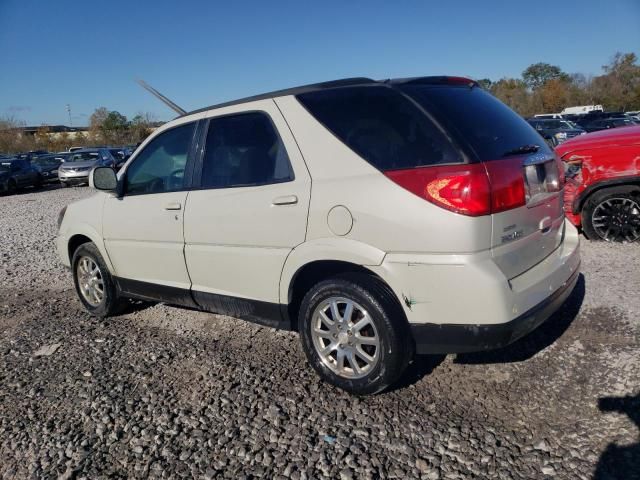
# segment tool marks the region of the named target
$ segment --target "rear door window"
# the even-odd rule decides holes
[[[459,141],[465,144],[474,152],[477,159],[481,161],[500,159],[513,154],[519,148],[530,145],[539,145],[539,153],[552,153],[546,143],[535,130],[520,116],[489,93],[477,87],[407,84],[399,87],[419,103],[449,130],[456,133]]]
[[[283,143],[269,117],[263,112],[251,112],[214,118],[210,120],[204,153],[201,184],[202,188],[222,188],[263,185],[286,182],[295,178]]]
[[[366,161],[381,171],[394,170],[441,164],[461,163],[464,158],[442,131],[407,98],[392,88],[382,86],[368,87],[350,87],[318,91],[298,95],[297,98],[308,111],[340,140]]]

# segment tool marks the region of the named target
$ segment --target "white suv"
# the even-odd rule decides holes
[[[366,394],[382,390],[396,381],[415,354],[477,351],[504,346],[528,333],[552,314],[568,296],[578,279],[579,243],[576,229],[564,220],[562,196],[564,177],[554,152],[524,120],[468,78],[428,77],[386,81],[356,78],[285,90],[193,111],[162,126],[139,147],[117,176],[110,168],[93,169],[90,184],[103,192],[70,205],[61,212],[58,250],[64,264],[71,268],[80,300],[93,315],[108,316],[118,312],[125,298],[143,299],[230,315],[272,327],[298,330],[309,362],[325,380],[353,393]]]

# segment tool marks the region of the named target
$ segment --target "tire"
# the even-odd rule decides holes
[[[74,253],[71,264],[74,283],[77,294],[84,307],[88,310],[91,315],[99,317],[107,317],[119,314],[126,304],[124,299],[120,298],[114,281],[97,247],[91,241],[79,246]],[[93,288],[83,288],[91,282],[90,278],[96,278],[90,287],[101,285],[102,295],[95,296],[90,293],[95,293]],[[97,275],[89,275],[83,272],[92,271],[97,268]]]
[[[375,277],[364,274],[345,274],[318,283],[309,290],[302,301],[299,313],[299,328],[302,345],[309,363],[324,380],[352,394],[361,395],[375,394],[389,387],[399,379],[411,360],[415,349],[405,316],[393,293],[384,283]],[[330,326],[329,320],[334,320],[332,302],[337,306],[339,323]],[[347,315],[347,307],[350,302],[352,306],[351,322],[342,321]],[[364,319],[363,312],[367,312],[370,323],[360,321]],[[320,351],[327,348],[331,351],[323,356]],[[326,313],[323,320],[321,311]],[[321,329],[321,334],[313,333]],[[367,360],[363,353],[372,360]],[[342,364],[338,365],[339,358]],[[377,340],[377,345],[372,345]]]
[[[41,189],[43,186],[43,179],[41,175],[38,175],[38,176],[33,186],[35,190],[36,189]]]
[[[613,242],[633,242],[640,239],[640,188],[632,186],[622,186],[604,189],[596,192],[587,199],[582,209],[582,227],[585,234],[590,240],[601,240]]]
[[[13,179],[9,179],[7,185],[7,193],[10,194],[15,194],[17,190],[17,184],[15,180]]]
[[[69,188],[70,185],[68,183],[64,182],[60,182],[63,188]]]

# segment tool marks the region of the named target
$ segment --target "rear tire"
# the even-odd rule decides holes
[[[640,239],[640,188],[632,186],[622,186],[600,190],[589,197],[582,208],[582,227],[585,234],[590,240],[601,240],[613,242],[633,242]]]
[[[90,314],[99,317],[107,317],[119,314],[126,305],[126,301],[118,296],[118,292],[114,281],[95,243],[89,242],[79,246],[74,253],[71,264],[74,283],[79,299]]]
[[[399,379],[413,357],[414,347],[405,316],[393,293],[384,283],[375,277],[364,274],[344,274],[318,283],[309,290],[302,301],[299,313],[299,328],[302,345],[309,363],[324,380],[352,394],[365,395],[377,393],[389,387]]]

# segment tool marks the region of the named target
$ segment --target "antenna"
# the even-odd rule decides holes
[[[176,104],[163,95],[155,89],[149,85],[143,80],[137,78],[136,82],[142,87],[164,103],[170,108],[176,112],[180,115],[185,115],[187,112]]]

